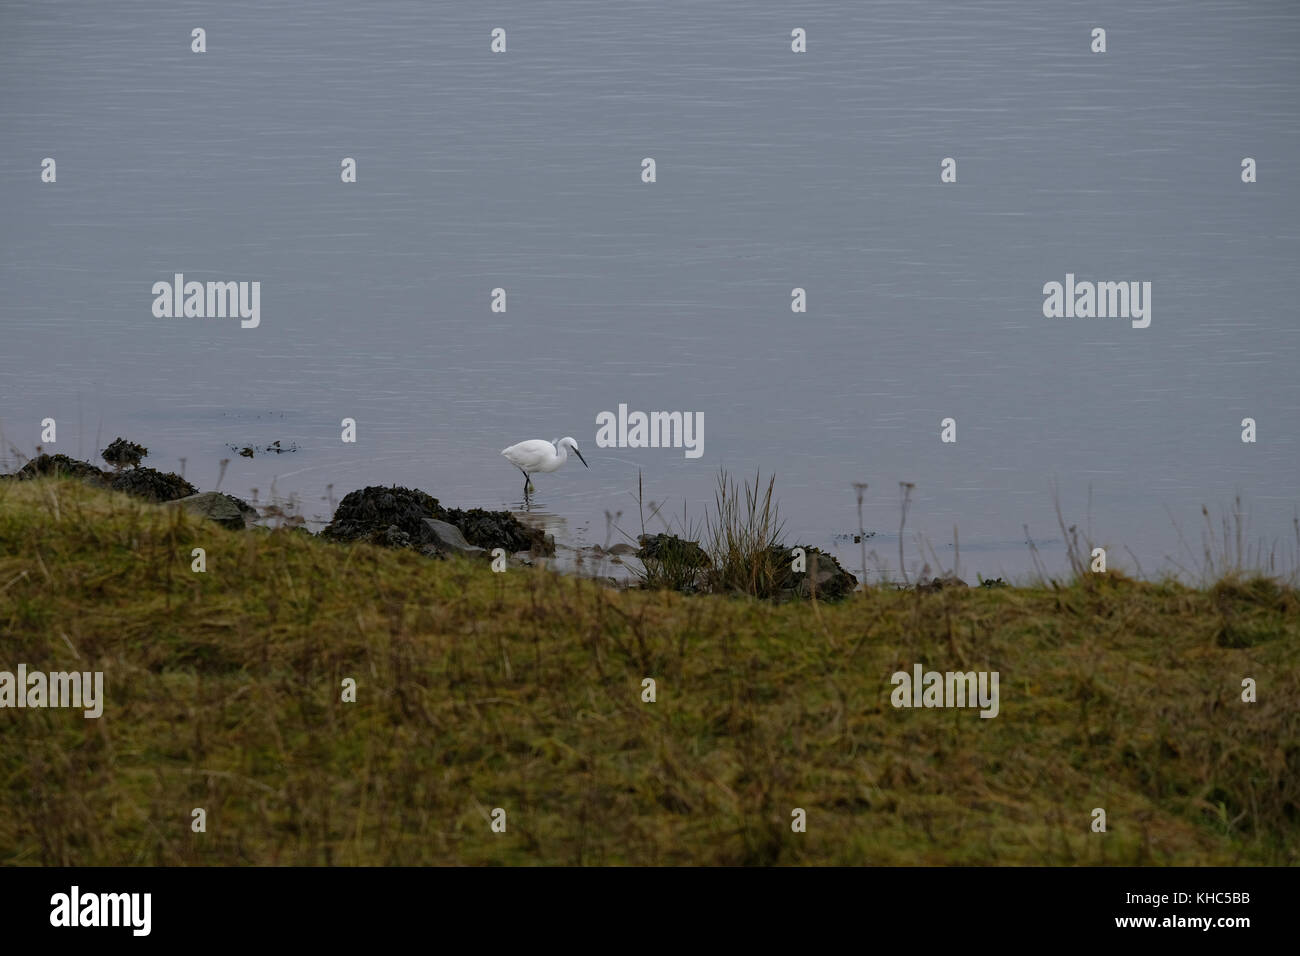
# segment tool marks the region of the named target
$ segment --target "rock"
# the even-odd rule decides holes
[[[969,586],[966,582],[952,574],[949,574],[942,577],[935,577],[929,582],[922,581],[917,584],[917,590],[925,592],[939,591],[948,588],[968,588]]]
[[[636,554],[637,548],[625,542],[618,542],[610,547],[606,553],[618,556]]]
[[[86,480],[94,484],[106,487],[112,475],[87,462],[75,459],[62,454],[49,455],[43,454],[29,461],[12,476],[15,480],[30,480],[38,477],[61,476]]]
[[[407,536],[403,545],[391,544],[387,545],[410,547],[411,543],[422,539],[424,534],[422,522],[425,518],[438,516],[442,511],[436,499],[417,489],[371,486],[347,494],[337,508],[332,520],[322,533],[326,537],[344,541],[369,540],[377,534],[384,538],[399,542],[395,532],[402,532]]]
[[[196,494],[198,489],[175,473],[163,473],[147,467],[135,467],[115,473],[106,472],[87,462],[69,458],[64,455],[42,455],[23,466],[13,477],[18,481],[47,476],[64,476],[79,479],[100,487],[106,487],[155,502],[171,501]],[[119,452],[129,457],[130,452]]]
[[[396,549],[408,548],[413,546],[411,536],[394,525],[390,526],[382,532],[374,532],[370,537],[371,542],[386,547]]]
[[[148,455],[148,449],[143,446],[118,437],[101,453],[101,457],[107,462],[118,467],[133,467],[138,465],[142,459]]]
[[[526,526],[508,511],[490,511],[476,508],[467,510],[455,509],[440,509],[441,513],[432,516],[456,526],[471,545],[490,550],[499,547],[510,553],[525,550],[537,555],[549,556],[555,554],[555,546],[553,537],[540,530]]]
[[[819,601],[836,601],[848,596],[857,588],[858,580],[854,575],[842,568],[834,556],[815,547],[804,545],[798,545],[804,550],[807,571],[803,572],[793,572],[793,549],[775,547],[771,549],[774,557],[774,567],[783,572],[783,579],[779,579],[782,588],[789,595],[807,599],[812,596],[814,590]]]
[[[459,554],[463,556],[490,558],[490,552],[482,548],[470,545],[457,527],[447,522],[426,517],[423,521],[425,532],[425,542],[444,552]]]
[[[348,493],[340,503],[331,522],[322,532],[325,536],[342,541],[366,540],[391,547],[409,547],[441,549],[441,545],[432,539],[424,523],[428,518],[454,526],[462,536],[465,546],[490,550],[500,547],[511,553],[524,550],[543,555],[555,554],[554,539],[540,530],[527,527],[507,511],[492,512],[481,509],[448,509],[441,506],[437,499],[418,489],[373,486]],[[391,527],[404,534],[406,539],[390,532]]]
[[[179,499],[197,494],[198,489],[190,483],[175,473],[163,473],[147,467],[136,467],[111,476],[109,485],[112,489],[155,502],[165,502]]]
[[[689,594],[695,593],[705,587],[706,570],[712,566],[710,558],[697,542],[681,538],[675,535],[665,533],[639,536],[638,541],[641,546],[634,554],[642,563],[644,572],[636,574],[643,586],[656,589],[667,589]],[[612,562],[623,563],[620,557],[614,556]]]
[[[206,492],[174,500],[172,504],[180,506],[191,513],[214,521],[223,526],[234,529],[242,529],[247,527],[248,522],[256,513],[254,509],[236,497],[218,492]]]
[[[662,562],[679,562],[686,567],[701,568],[710,566],[712,562],[709,557],[697,542],[688,540],[669,534],[641,535],[638,539],[641,546],[634,554],[643,561],[648,560]],[[626,553],[611,548],[611,553]]]

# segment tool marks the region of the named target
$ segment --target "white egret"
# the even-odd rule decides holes
[[[582,455],[575,440],[568,436],[549,442],[538,439],[524,441],[503,449],[501,453],[525,475],[525,499],[533,489],[531,473],[550,473],[559,469],[567,461],[569,448],[575,453],[583,463],[585,467],[589,467]]]

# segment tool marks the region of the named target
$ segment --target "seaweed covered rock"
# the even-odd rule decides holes
[[[143,458],[148,456],[148,449],[141,445],[129,441],[119,436],[101,453],[101,457],[107,462],[119,468],[137,466]]]
[[[706,575],[713,563],[697,542],[666,533],[651,535],[642,535],[637,539],[641,547],[634,554],[642,562],[643,570],[639,575],[642,586],[647,588],[673,590],[688,594],[695,593],[706,587]]]
[[[26,463],[10,477],[16,480],[29,480],[41,477],[68,477],[90,481],[106,486],[111,475],[88,462],[77,459],[61,454],[42,454]]]
[[[256,510],[237,497],[217,492],[208,492],[175,499],[175,504],[198,516],[212,520],[226,527],[234,529],[243,529],[256,514]]]
[[[778,584],[787,595],[807,599],[815,592],[817,600],[828,601],[840,600],[853,592],[858,584],[857,578],[842,567],[834,556],[815,547],[800,545],[804,553],[805,571],[795,571],[793,549],[776,547],[769,549],[773,554],[775,567],[781,575]]]
[[[712,565],[710,558],[697,542],[681,538],[675,535],[665,533],[652,535],[642,535],[637,539],[641,546],[635,555],[643,561],[651,560],[663,563],[673,563],[695,568],[703,568]]]
[[[507,511],[444,509],[435,498],[420,490],[397,487],[371,486],[346,495],[336,510],[333,519],[322,533],[329,538],[342,541],[364,540],[390,547],[428,547],[440,552],[444,550],[437,541],[432,540],[424,520],[431,519],[453,525],[469,545],[489,550],[500,547],[511,553],[522,551],[548,555],[554,553],[554,542],[543,531],[527,527]]]
[[[74,478],[101,487],[106,487],[155,502],[171,501],[196,494],[198,489],[175,473],[163,473],[147,467],[135,467],[115,473],[104,471],[89,463],[60,454],[52,455],[42,454],[25,465],[11,477],[18,480],[58,476]]]
[[[927,582],[923,580],[917,583],[916,587],[918,591],[927,592],[934,592],[946,589],[957,588],[969,588],[968,584],[960,578],[951,573],[942,577],[936,576]]]
[[[411,535],[394,525],[390,525],[386,530],[373,532],[369,535],[367,540],[374,544],[389,548],[396,549],[410,548],[414,546]]]
[[[469,544],[489,550],[500,547],[511,554],[525,550],[536,555],[553,555],[555,551],[554,540],[540,529],[532,528],[524,524],[508,511],[491,511],[475,508],[466,510],[458,509],[442,509],[442,514],[432,516],[447,522],[459,529]]]
[[[423,491],[399,487],[368,486],[348,493],[339,504],[331,521],[322,532],[324,536],[342,541],[368,540],[391,547],[408,547],[423,536],[423,519],[441,516],[442,510],[437,500]],[[372,540],[377,534],[384,540]]]
[[[194,495],[199,491],[196,487],[177,474],[160,472],[149,467],[136,467],[111,476],[109,485],[112,489],[158,503],[176,500]]]
[[[105,487],[112,476],[88,462],[74,459],[62,454],[43,454],[29,461],[10,477],[19,480],[28,480],[40,477],[53,477],[60,476],[86,480]]]

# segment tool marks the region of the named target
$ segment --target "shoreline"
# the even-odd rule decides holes
[[[1028,536],[1018,549],[1012,542],[949,543],[935,547],[919,532],[905,537],[886,530],[832,532],[820,545],[802,544],[796,546],[825,555],[837,571],[855,577],[857,587],[931,587],[948,585],[1037,587],[1046,582],[1062,582],[1080,574],[1085,554],[1096,550],[1061,518],[1059,535]],[[109,469],[62,454],[45,454],[38,446],[35,458],[27,458],[11,446],[10,453],[24,464],[18,469],[0,476],[1,481],[57,472],[156,501],[218,495],[252,515],[247,525],[270,528],[293,526],[313,534],[324,534],[336,516],[341,501],[334,499],[333,484],[327,485],[330,518],[304,516],[303,500],[295,494],[280,495],[273,480],[270,499],[262,499],[256,487],[247,501],[221,491],[201,491],[178,474],[154,470],[137,461],[115,462],[113,449],[119,445],[140,450],[147,457],[147,449],[119,438],[104,452]],[[470,512],[485,514],[531,529],[550,540],[547,554],[511,551],[511,560],[526,561],[566,574],[596,578],[617,587],[635,587],[645,579],[646,567],[636,556],[642,534],[633,535],[613,524],[607,510],[604,545],[590,541],[590,521],[573,530],[573,518],[544,508],[535,510],[469,508]],[[1294,546],[1284,536],[1272,538],[1274,551],[1264,554],[1262,537],[1257,544],[1236,542],[1234,555],[1225,516],[1222,547],[1210,539],[1201,563],[1174,524],[1185,550],[1182,562],[1167,554],[1153,575],[1146,573],[1128,548],[1107,557],[1121,562],[1114,570],[1128,577],[1154,582],[1172,579],[1194,587],[1229,571],[1239,574],[1260,573],[1291,585],[1300,580],[1300,519],[1293,519]],[[1016,565],[1018,572],[971,576],[961,555],[992,553],[1028,555]],[[903,575],[889,556],[902,537],[912,560]],[[259,445],[265,455],[298,451],[296,443]],[[652,514],[664,527],[660,533],[676,535],[672,522],[665,520],[651,502]],[[222,459],[215,487],[220,489],[229,460]],[[1090,569],[1106,573],[1106,560]],[[416,490],[372,485],[367,489]],[[1242,507],[1239,499],[1232,515],[1239,518]],[[862,550],[860,536],[868,540],[870,547]],[[1202,506],[1207,524],[1210,513]]]

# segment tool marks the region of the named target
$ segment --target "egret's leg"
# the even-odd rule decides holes
[[[525,499],[528,496],[531,483],[529,476],[521,467],[520,469],[525,478],[524,495]]]

